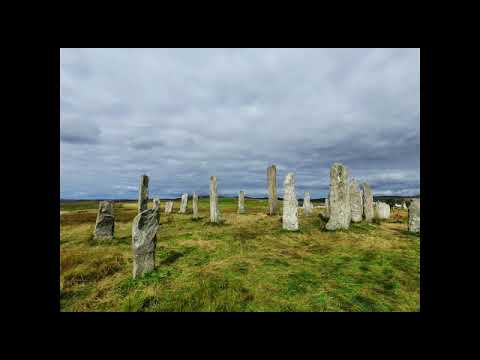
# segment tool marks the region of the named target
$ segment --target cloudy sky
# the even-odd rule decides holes
[[[282,184],[287,172],[294,172],[298,198],[309,190],[313,198],[325,196],[328,191],[330,166],[336,161],[347,165],[351,177],[371,184],[374,194],[414,195],[419,193],[420,171],[420,53],[419,49],[60,49],[60,197],[73,199],[104,198],[137,198],[140,174],[150,175],[150,195],[166,198],[178,197],[183,192],[208,194],[209,175],[217,175],[219,195],[235,195],[242,189],[249,196],[266,196],[266,168],[272,164],[277,164],[279,195],[283,195]]]

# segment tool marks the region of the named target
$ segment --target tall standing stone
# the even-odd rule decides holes
[[[351,214],[349,193],[348,172],[345,166],[339,163],[334,163],[331,168],[330,175],[329,211],[330,213],[329,221],[326,225],[326,230],[348,229],[351,219]]]
[[[277,188],[276,179],[276,167],[277,166],[273,165],[267,168],[268,191],[268,215],[273,215],[277,214],[278,210]]]
[[[138,214],[134,219],[132,225],[132,240],[133,262],[133,279],[140,275],[153,271],[155,266],[156,234],[159,227],[160,219],[160,212],[159,201],[154,201],[153,208],[145,210]]]
[[[192,200],[192,207],[193,213],[192,217],[193,219],[197,219],[199,217],[198,212],[198,197],[196,193],[194,192],[193,191]]]
[[[180,206],[179,213],[186,213],[188,200],[188,193],[183,193],[181,197],[181,202]]]
[[[362,200],[362,195],[358,187],[355,179],[352,179],[350,186],[349,193],[350,199],[351,217],[351,221],[356,223],[357,222],[361,222],[362,220],[363,211]]]
[[[373,201],[373,195],[370,186],[366,182],[362,184],[363,200],[363,213],[364,217],[367,222],[372,222],[374,216]]]
[[[215,223],[219,223],[220,221],[220,213],[218,207],[217,183],[217,180],[215,176],[211,176],[210,179],[210,222]]]
[[[282,223],[283,229],[293,231],[298,230],[298,202],[296,197],[295,188],[295,182],[293,173],[288,173],[285,179],[284,184],[283,208]]]
[[[420,232],[420,199],[412,199],[408,208],[408,230],[409,232],[413,232],[415,233]]]
[[[147,175],[143,175],[140,177],[139,190],[138,207],[138,211],[139,213],[147,209],[148,207],[148,194],[149,178]]]
[[[240,191],[239,193],[238,202],[238,213],[241,214],[245,213],[244,196],[244,191]]]
[[[381,220],[388,219],[390,216],[390,206],[386,203],[378,201],[374,203],[374,217]]]
[[[97,216],[94,233],[94,237],[93,237],[95,241],[109,240],[113,239],[115,222],[113,208],[113,201],[100,201]]]
[[[166,214],[170,214],[172,212],[173,206],[173,201],[167,201],[165,205],[165,212]]]
[[[310,215],[312,213],[313,209],[312,202],[311,204],[310,194],[309,192],[305,192],[304,195],[303,207],[305,216],[306,215]]]
[[[329,193],[328,195],[325,199],[325,207],[324,218],[328,219],[330,217],[330,213],[329,198]]]
[[[159,208],[160,210],[160,199],[158,197],[154,197],[153,200],[153,208]],[[158,220],[160,223],[160,211],[158,211]]]

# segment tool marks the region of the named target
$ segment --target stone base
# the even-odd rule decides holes
[[[136,278],[138,276],[145,274],[154,270],[155,266],[155,252],[151,252],[146,254],[134,255],[133,268],[133,278]]]
[[[283,230],[292,231],[298,231],[299,229],[298,223],[294,224],[287,224],[283,223]]]
[[[329,221],[326,225],[326,230],[332,231],[337,230],[341,230],[341,229],[345,230],[349,229],[349,224],[347,225],[336,222]]]
[[[105,241],[110,241],[114,239],[113,235],[95,234],[94,233],[93,240],[96,241],[100,241],[98,242]]]

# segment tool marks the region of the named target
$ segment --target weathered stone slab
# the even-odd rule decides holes
[[[153,200],[153,208],[159,208],[160,210],[160,199],[158,197],[154,197]],[[158,217],[160,223],[160,211],[158,211]]]
[[[334,163],[331,168],[330,175],[329,209],[330,215],[326,228],[327,230],[348,229],[351,221],[351,214],[349,192],[348,171],[345,166],[339,163]]]
[[[138,207],[138,211],[139,213],[147,209],[148,207],[148,194],[149,178],[147,175],[143,175],[140,177],[139,190]]]
[[[390,216],[390,206],[386,203],[378,201],[374,203],[374,217],[381,220],[388,219]]]
[[[220,213],[218,207],[217,183],[217,180],[215,176],[211,176],[210,179],[210,222],[215,223],[219,223],[220,221]]]
[[[329,219],[330,215],[330,214],[329,197],[327,196],[325,200],[325,212],[323,213],[324,217],[324,218]]]
[[[133,279],[143,274],[153,271],[155,266],[156,233],[159,227],[160,219],[160,212],[159,201],[154,201],[153,208],[145,210],[137,215],[134,219],[132,225],[132,240],[133,262]]]
[[[187,209],[188,199],[188,193],[183,193],[181,197],[181,202],[180,206],[179,213],[186,213]]]
[[[363,200],[363,215],[366,221],[368,222],[372,222],[374,216],[373,201],[373,195],[370,186],[366,182],[362,184]]]
[[[350,194],[351,221],[356,223],[362,221],[363,210],[362,201],[362,195],[358,187],[355,179],[352,179],[349,190]]]
[[[172,211],[174,202],[172,201],[167,201],[165,205],[165,212],[166,214],[170,214]]]
[[[239,193],[238,202],[238,213],[240,214],[244,214],[245,212],[245,208],[244,201],[245,203],[244,195],[244,191],[240,191]]]
[[[282,221],[283,230],[287,230],[294,231],[299,229],[298,221],[298,202],[296,197],[294,173],[288,173],[285,179],[284,184],[283,208]]]
[[[192,217],[193,219],[197,219],[199,217],[198,212],[198,197],[196,193],[194,192],[193,191],[192,200],[192,207],[193,213]]]
[[[416,233],[420,232],[420,199],[412,199],[410,203],[410,205],[408,209],[408,231]]]
[[[303,207],[304,213],[305,215],[309,215],[312,213],[313,209],[313,205],[312,205],[309,192],[305,192],[304,195]]]
[[[97,216],[94,233],[93,237],[95,241],[109,240],[113,239],[115,222],[113,206],[113,201],[100,201]]]
[[[278,213],[278,206],[276,177],[277,177],[276,167],[275,165],[271,165],[271,166],[267,168],[268,193],[268,212],[267,210],[268,215],[274,215]]]

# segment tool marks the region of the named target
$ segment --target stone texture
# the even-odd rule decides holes
[[[143,175],[140,177],[139,190],[138,207],[138,211],[139,213],[147,209],[148,207],[148,194],[149,178],[147,175]]]
[[[293,231],[298,230],[298,202],[296,197],[295,188],[295,181],[293,173],[288,173],[285,179],[284,184],[283,208],[282,223],[283,229]]]
[[[410,205],[408,209],[408,231],[413,232],[415,233],[420,232],[420,199],[412,199],[410,203]]]
[[[325,212],[323,213],[323,217],[327,219],[329,219],[330,215],[330,214],[329,197],[327,196],[325,200]]]
[[[185,214],[187,210],[188,198],[188,193],[183,193],[181,197],[181,202],[180,206],[179,213]]]
[[[210,179],[210,222],[215,223],[219,223],[220,221],[220,213],[218,207],[217,183],[217,180],[215,176],[211,176]]]
[[[304,195],[303,207],[304,213],[305,215],[309,215],[311,214],[313,210],[313,206],[310,199],[310,194],[309,192],[305,192]]]
[[[197,219],[199,217],[198,212],[198,197],[196,193],[194,192],[193,191],[192,200],[192,207],[193,213],[192,217],[193,219]]]
[[[384,219],[388,219],[390,216],[390,206],[386,203],[378,201],[374,203],[374,217],[377,219],[383,220]]]
[[[160,209],[160,201],[158,197],[154,197],[153,200],[153,208],[158,208]],[[158,213],[158,220],[160,223],[160,211]]]
[[[267,168],[268,193],[268,212],[267,210],[268,215],[274,215],[278,213],[278,202],[277,195],[276,172],[276,167],[277,166],[273,165]]]
[[[244,196],[244,191],[240,191],[239,193],[238,202],[238,213],[240,214],[244,214],[245,212],[245,208],[244,201],[245,203]]]
[[[351,221],[356,223],[362,221],[363,210],[362,201],[362,195],[359,189],[355,179],[352,179],[350,186],[349,193],[350,199],[351,217]]]
[[[363,215],[366,221],[368,222],[372,222],[374,216],[373,201],[373,195],[370,186],[366,182],[362,184],[363,202]]]
[[[99,241],[105,240],[109,240],[113,239],[115,222],[113,207],[113,201],[100,201],[97,216],[94,233],[94,240]]]
[[[172,212],[173,206],[173,201],[167,201],[165,205],[165,212],[166,214],[170,214]]]
[[[155,262],[156,234],[159,227],[160,217],[160,212],[159,201],[154,201],[153,208],[145,210],[137,215],[134,219],[132,225],[132,240],[133,262],[133,279],[143,274],[150,272],[154,270]]]
[[[345,166],[339,163],[334,163],[331,168],[330,175],[329,209],[330,216],[326,227],[327,230],[348,229],[351,221],[351,214],[349,192],[348,172]]]

